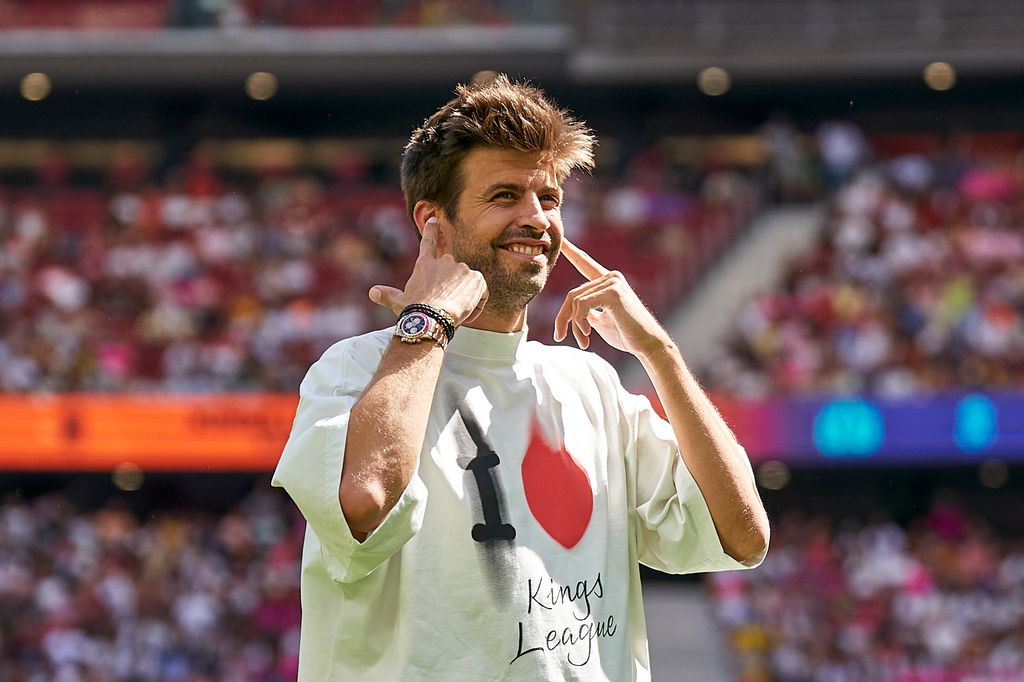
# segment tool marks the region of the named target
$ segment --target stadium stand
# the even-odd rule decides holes
[[[794,512],[775,518],[771,557],[755,571],[718,574],[707,579],[716,611],[739,660],[737,679],[746,682],[773,680],[878,680],[904,682],[987,680],[1013,682],[1024,679],[1024,644],[1020,626],[1024,613],[1019,587],[1024,579],[1024,549],[1019,536],[996,532],[988,521],[969,512],[949,491],[936,500],[928,513],[902,524],[890,519],[835,521],[827,516]]]
[[[540,3],[519,3],[485,0],[414,0],[406,2],[390,2],[386,0],[306,0],[302,2],[277,2],[265,0],[231,0],[220,2],[203,2],[199,0],[145,0],[137,3],[120,0],[43,0],[35,2],[9,2],[0,7],[0,29],[46,29],[69,28],[81,30],[109,29],[152,30],[168,27],[216,26],[233,28],[248,27],[282,27],[311,28],[366,27],[383,25],[420,27],[454,25],[499,26],[514,22],[533,22],[551,17],[551,9],[544,10]]]
[[[8,496],[0,508],[0,678],[9,682],[95,680],[205,680],[281,682],[296,679],[299,614],[298,575],[304,522],[283,497],[263,486],[224,513],[195,510],[165,509],[141,520],[117,497],[98,508],[82,511],[61,493],[47,493],[28,500]]]
[[[792,393],[873,394],[890,398],[962,388],[1019,389],[1024,372],[1024,322],[1021,315],[1024,287],[1019,265],[1024,257],[1024,237],[1020,230],[1024,198],[1021,167],[1024,138],[1014,134],[955,139],[945,144],[929,136],[882,140],[879,159],[860,167],[851,164],[829,207],[825,238],[792,264],[783,286],[754,298],[738,315],[730,352],[708,367],[708,382],[731,393],[751,397]]]
[[[398,189],[366,178],[366,164],[351,156],[326,176],[311,169],[265,169],[244,175],[226,174],[198,148],[184,165],[170,170],[163,182],[152,181],[152,170],[120,155],[111,164],[101,187],[73,183],[59,158],[50,157],[36,169],[36,181],[26,186],[0,185],[0,392],[137,391],[184,392],[293,391],[311,362],[334,341],[393,323],[389,314],[368,301],[365,291],[378,282],[400,285],[416,252],[416,240]],[[758,188],[736,167],[687,168],[675,165],[651,147],[624,159],[620,173],[579,180],[569,191],[564,213],[575,237],[598,258],[620,266],[654,310],[667,310],[748,220],[760,201]],[[548,339],[561,297],[579,278],[566,266],[556,269],[548,290],[530,309],[534,337]]]
[[[86,30],[105,28],[117,28],[139,30],[154,30],[164,25],[172,4],[171,0],[144,0],[140,2],[109,0],[105,2],[83,2],[79,0],[44,0],[37,2],[9,2],[0,6],[0,30],[50,29],[69,28]]]

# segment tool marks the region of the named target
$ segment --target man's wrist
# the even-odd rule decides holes
[[[666,360],[674,360],[681,359],[681,354],[678,347],[671,337],[666,334],[662,337],[653,337],[651,341],[638,351],[636,355],[643,365],[653,365]]]
[[[422,342],[418,343],[409,343],[402,341],[399,336],[393,335],[389,348],[399,352],[405,357],[412,358],[429,355],[439,350],[439,355],[444,356],[446,351],[440,345],[432,339],[426,339]]]
[[[400,317],[412,312],[417,312],[424,313],[438,322],[444,329],[449,341],[454,335],[456,327],[456,322],[452,315],[442,308],[428,304],[422,303],[414,303],[406,306],[400,313]]]

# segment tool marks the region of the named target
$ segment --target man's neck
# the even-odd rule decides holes
[[[485,308],[478,317],[463,326],[480,330],[504,333],[520,332],[524,328],[526,321],[526,309],[516,312],[505,314],[490,311]]]

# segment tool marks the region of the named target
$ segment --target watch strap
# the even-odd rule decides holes
[[[455,321],[451,314],[444,309],[426,304],[418,303],[407,305],[403,310],[400,316],[413,311],[421,312],[426,314],[434,319],[442,325],[449,341],[454,335],[456,326]]]

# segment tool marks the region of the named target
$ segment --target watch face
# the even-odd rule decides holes
[[[428,322],[428,317],[421,313],[414,312],[406,315],[401,322],[401,330],[402,334],[411,337],[421,337],[427,328]]]

